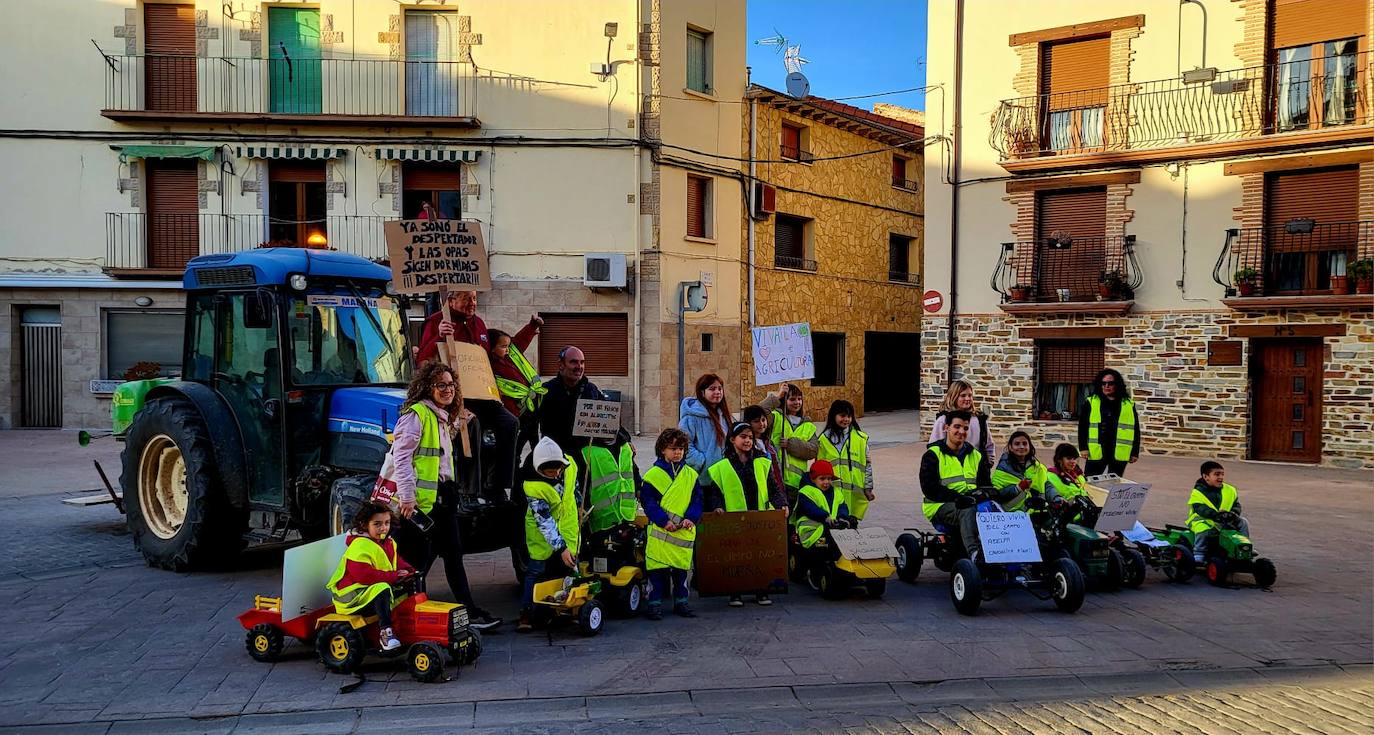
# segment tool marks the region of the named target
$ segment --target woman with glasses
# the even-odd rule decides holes
[[[452,439],[467,423],[455,373],[441,361],[433,360],[422,365],[411,380],[394,432],[392,454],[399,514],[409,519],[417,510],[429,516],[434,522],[426,533],[410,522],[399,523],[394,534],[402,556],[414,562],[418,573],[425,576],[437,557],[443,556],[446,577],[455,600],[467,607],[472,627],[482,629],[494,627],[502,622],[474,603],[465,571],[459,530]]]
[[[1087,457],[1085,472],[1087,476],[1109,473],[1124,477],[1126,466],[1138,459],[1140,452],[1140,422],[1127,385],[1119,372],[1112,369],[1104,369],[1097,375],[1092,388],[1079,411],[1078,449]]]

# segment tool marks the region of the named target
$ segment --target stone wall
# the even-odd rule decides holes
[[[1247,458],[1251,419],[1250,345],[1245,348],[1242,366],[1210,367],[1206,365],[1208,340],[1226,338],[1228,325],[1321,323],[1346,325],[1346,336],[1326,338],[1322,465],[1374,468],[1374,314],[1367,310],[1236,312],[1225,311],[1147,312],[1115,317],[1079,316],[1025,320],[997,313],[959,316],[956,376],[975,383],[980,407],[990,413],[999,443],[1015,427],[1026,427],[1042,446],[1077,439],[1075,422],[1033,420],[1036,341],[1018,337],[1018,327],[1109,326],[1123,328],[1123,337],[1105,340],[1105,364],[1122,372],[1139,404],[1144,451],[1163,454]],[[945,383],[947,323],[942,319],[928,321],[923,337],[922,404],[927,423],[940,403]]]

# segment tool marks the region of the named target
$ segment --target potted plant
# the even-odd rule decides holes
[[[1010,293],[1010,299],[1014,302],[1027,302],[1032,300],[1032,286],[1028,284],[1018,284],[1013,286],[1009,289]]]
[[[1360,294],[1369,294],[1374,292],[1374,259],[1366,258],[1356,261],[1351,265],[1349,270],[1355,281],[1355,293]]]
[[[160,363],[147,361],[140,361],[126,370],[123,375],[124,380],[132,381],[137,380],[145,380],[157,378],[161,371],[161,367]]]
[[[1244,267],[1236,270],[1233,276],[1233,281],[1238,291],[1241,296],[1252,296],[1255,291],[1256,284],[1259,274],[1254,268]]]
[[[1100,279],[1099,288],[1099,300],[1107,301],[1120,300],[1126,292],[1126,286],[1124,274],[1118,270],[1112,270],[1104,273]]]

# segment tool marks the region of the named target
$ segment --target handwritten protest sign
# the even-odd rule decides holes
[[[466,220],[425,219],[390,221],[383,223],[395,290],[401,293],[422,293],[437,292],[444,289],[482,291],[491,290],[490,270],[480,223]]]
[[[1127,482],[1118,482],[1108,488],[1108,494],[1103,504],[1095,527],[1097,531],[1108,532],[1125,531],[1134,527],[1145,502],[1150,486],[1146,484]]]
[[[480,346],[464,342],[452,342],[447,346],[452,352],[448,363],[457,375],[464,400],[500,400],[500,396],[486,351]]]
[[[984,559],[990,563],[1040,562],[1041,557],[1033,526],[1027,514],[1020,512],[978,512],[977,521]]]
[[[815,371],[811,332],[808,322],[768,327],[756,327],[752,329],[752,349],[756,385],[761,386],[795,380],[810,379],[814,377]]]
[[[576,437],[588,437],[596,439],[614,439],[620,427],[621,404],[617,402],[580,399],[577,402],[572,435]]]
[[[895,546],[884,529],[875,527],[867,527],[860,529],[831,529],[831,536],[842,557],[857,560],[870,560],[883,559],[895,556]]]
[[[695,547],[695,573],[699,594],[705,596],[785,593],[787,589],[786,571],[787,559],[786,537],[787,527],[785,512],[779,511],[706,513],[698,526]]]

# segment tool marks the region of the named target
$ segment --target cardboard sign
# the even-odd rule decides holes
[[[855,560],[875,560],[895,557],[895,547],[887,532],[883,528],[867,527],[860,529],[832,529],[830,535],[843,558]]]
[[[797,380],[814,378],[815,370],[811,333],[808,322],[768,327],[757,327],[752,329],[752,349],[756,385],[761,386]]]
[[[480,346],[464,342],[455,342],[448,346],[453,350],[447,362],[458,376],[461,392],[464,400],[500,400],[500,396],[491,367],[487,352]],[[445,343],[440,343],[441,355],[445,350]]]
[[[401,293],[427,293],[448,290],[485,291],[491,289],[490,270],[480,223],[467,220],[422,219],[390,221],[383,223],[395,290]]]
[[[1150,485],[1131,482],[1119,482],[1109,487],[1107,497],[1101,506],[1101,510],[1095,528],[1099,531],[1109,533],[1131,529],[1136,525],[1138,516],[1144,505]]]
[[[346,538],[344,533],[336,536],[289,549],[284,553],[281,607],[282,620],[290,620],[318,609],[332,605],[332,596],[325,586],[334,572],[346,549]]]
[[[1040,562],[1041,557],[1034,529],[1028,514],[1021,512],[978,512],[977,521],[984,559],[990,563]]]
[[[588,437],[596,439],[615,439],[620,427],[621,404],[617,402],[579,399],[577,403],[572,435],[576,437]]]
[[[702,597],[741,594],[762,594],[785,593],[787,589],[787,526],[785,513],[781,510],[748,512],[706,513],[698,525],[695,546],[695,576],[699,593]]]

